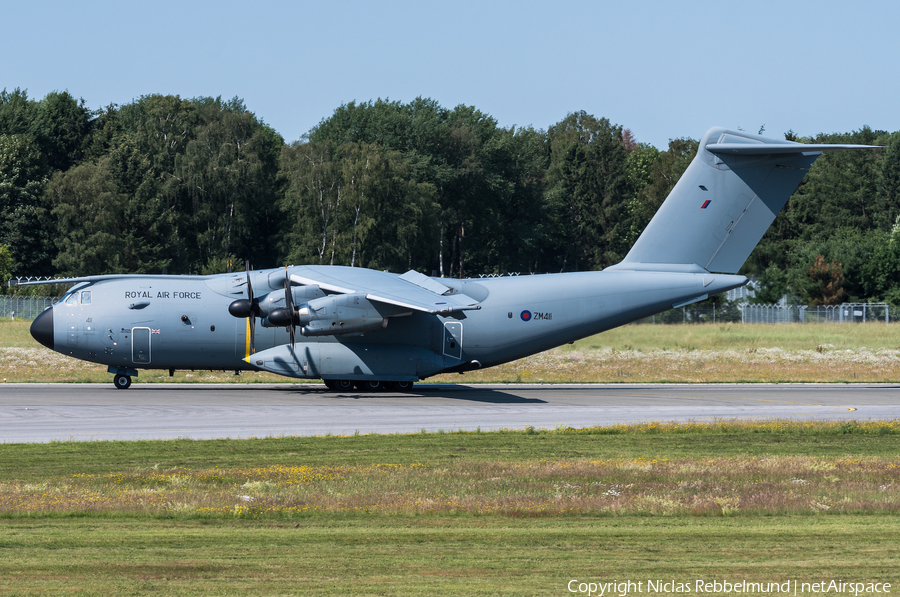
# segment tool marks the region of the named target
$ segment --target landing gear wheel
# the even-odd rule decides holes
[[[333,382],[335,385],[335,389],[339,391],[348,391],[352,390],[354,386],[354,382],[350,380],[337,380]]]
[[[379,392],[385,390],[385,382],[374,380],[367,380],[363,381],[357,382],[357,388],[362,391],[368,391]]]
[[[127,389],[132,385],[132,380],[130,376],[118,374],[114,376],[114,384],[117,389]]]
[[[413,382],[405,381],[395,381],[391,382],[385,382],[385,389],[389,391],[396,392],[407,392],[412,390],[413,386]]]
[[[323,381],[325,385],[328,389],[333,391],[337,389],[337,384],[335,380],[323,380]]]

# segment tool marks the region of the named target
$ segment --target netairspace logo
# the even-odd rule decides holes
[[[743,580],[736,582],[720,580],[710,581],[697,579],[692,581],[663,580],[595,582],[582,581],[574,579],[567,583],[568,592],[593,597],[615,596],[620,597],[636,594],[678,593],[717,594],[779,594],[784,595],[829,594],[840,594],[857,596],[864,594],[890,594],[891,583],[875,582],[851,582],[842,580],[823,580],[816,582],[804,582],[793,580],[777,582],[759,582]]]

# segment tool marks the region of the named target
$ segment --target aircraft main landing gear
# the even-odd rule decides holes
[[[355,384],[358,390],[363,391],[371,391],[376,392],[383,391],[386,386],[385,382],[373,380],[368,380],[366,381],[360,381]]]
[[[414,383],[409,381],[393,382],[388,382],[373,380],[358,381],[348,380],[337,380],[329,379],[323,381],[326,386],[329,390],[344,392],[351,391],[355,388],[358,391],[380,392],[385,391],[395,391],[406,392],[412,390]]]
[[[117,389],[127,389],[132,385],[132,380],[130,376],[121,374],[114,375],[114,384]]]

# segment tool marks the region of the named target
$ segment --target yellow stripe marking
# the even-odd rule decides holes
[[[251,337],[250,322],[249,316],[246,320],[245,348],[245,359],[250,357],[250,341]]]

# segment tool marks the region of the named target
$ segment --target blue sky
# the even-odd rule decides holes
[[[126,103],[144,94],[241,97],[252,111],[292,142],[343,103],[381,98],[407,102],[418,96],[435,98],[444,107],[469,104],[495,117],[501,126],[531,126],[542,129],[581,109],[631,129],[637,139],[664,149],[671,137],[700,137],[711,125],[737,127],[778,137],[791,128],[800,135],[856,130],[865,125],[890,131],[900,130],[900,46],[895,33],[900,13],[900,1],[694,1],[516,1],[248,2],[134,1],[4,2],[2,8],[4,25],[0,45],[0,89],[24,88],[35,100],[54,90],[67,90],[93,108]]]

